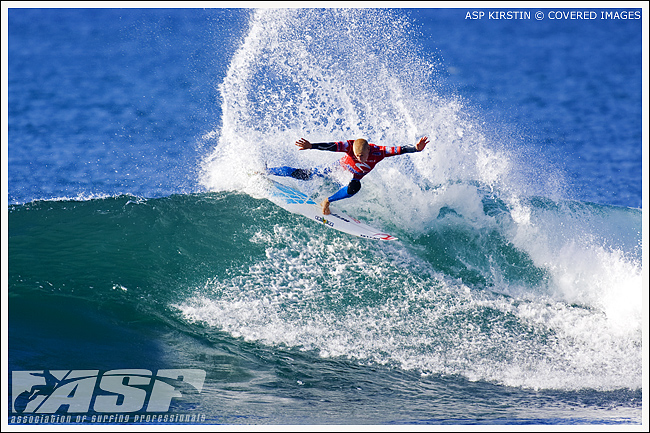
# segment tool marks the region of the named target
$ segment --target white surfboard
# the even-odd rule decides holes
[[[306,216],[310,219],[334,229],[362,238],[387,241],[397,240],[397,238],[380,230],[363,223],[355,218],[346,215],[339,212],[333,212],[329,215],[323,215],[320,206],[301,191],[268,178],[266,178],[270,184],[270,199],[277,204],[288,211]]]

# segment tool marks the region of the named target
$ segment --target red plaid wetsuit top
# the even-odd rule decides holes
[[[343,152],[346,154],[339,161],[342,167],[349,171],[353,174],[353,179],[359,180],[371,171],[375,166],[378,163],[386,157],[408,153],[416,152],[415,146],[402,146],[394,147],[378,146],[373,144],[369,144],[369,156],[365,163],[358,161],[354,156],[353,145],[355,140],[322,143],[312,143],[312,149],[325,150],[339,152]]]

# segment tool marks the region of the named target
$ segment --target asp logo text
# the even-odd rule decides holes
[[[62,411],[69,413],[88,413],[92,411],[99,413],[127,413],[143,411],[150,412],[168,412],[173,399],[181,399],[186,395],[201,393],[206,374],[205,370],[195,369],[159,369],[154,376],[151,370],[141,369],[118,369],[101,373],[97,370],[58,370],[12,371],[12,387],[11,408],[14,413],[23,414],[53,414]]]

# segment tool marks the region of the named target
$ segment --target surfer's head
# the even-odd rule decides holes
[[[353,151],[356,158],[358,160],[365,163],[368,158],[369,154],[369,145],[366,139],[355,139],[353,146]]]

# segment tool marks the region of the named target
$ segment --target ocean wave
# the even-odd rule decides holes
[[[637,210],[584,203],[563,203],[531,198],[525,237],[507,205],[484,197],[484,220],[467,217],[459,209],[442,208],[425,233],[403,231],[398,242],[386,244],[351,237],[287,212],[266,200],[239,193],[207,193],[152,199],[124,196],[78,201],[41,201],[9,207],[9,280],[13,296],[40,296],[43,292],[84,298],[92,302],[141,305],[162,315],[175,311],[184,323],[229,334],[235,338],[314,351],[324,358],[338,357],[429,374],[460,375],[471,380],[485,380],[508,385],[547,389],[639,389],[641,381],[641,267],[637,249],[641,213]],[[539,234],[544,225],[558,221],[578,220],[602,231],[589,234]],[[616,246],[602,241],[616,232]],[[379,220],[374,222],[388,226],[395,222]]]

